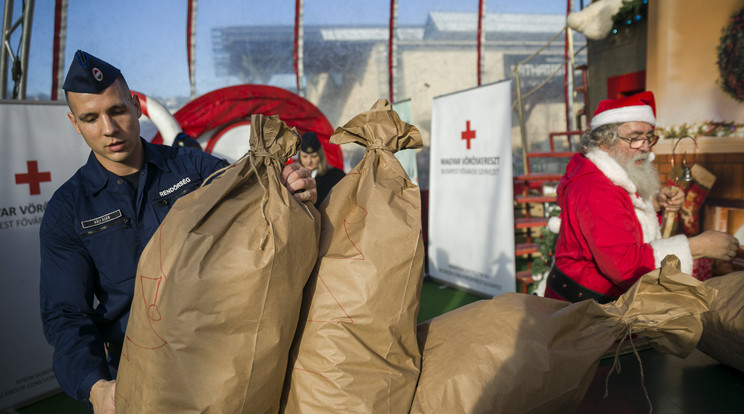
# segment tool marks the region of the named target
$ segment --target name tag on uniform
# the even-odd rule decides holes
[[[122,217],[121,210],[116,210],[106,214],[99,217],[88,220],[82,221],[81,224],[83,229],[87,229],[105,224],[112,221]]]
[[[175,192],[182,187],[187,184],[191,182],[191,178],[189,177],[185,177],[175,184],[170,187],[159,192],[160,197],[164,197],[169,195]]]

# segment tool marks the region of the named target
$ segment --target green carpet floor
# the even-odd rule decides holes
[[[422,286],[421,299],[418,321],[422,322],[482,298],[438,283],[426,277]],[[75,400],[63,393],[59,393],[17,410],[18,414],[87,414],[91,412],[84,403]]]

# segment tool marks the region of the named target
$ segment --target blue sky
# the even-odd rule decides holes
[[[133,88],[153,96],[187,96],[189,92],[185,33],[186,29],[186,0],[132,0],[128,1],[94,0],[69,1],[68,10],[65,72],[76,49],[83,49],[120,67]],[[211,28],[241,25],[293,25],[295,0],[274,0],[270,2],[251,0],[199,0],[197,8],[197,95],[202,94],[226,85],[227,80],[215,77],[212,62]],[[304,21],[306,25],[388,25],[390,0],[305,0]],[[49,94],[51,87],[52,48],[54,0],[36,0],[30,51],[27,95]],[[425,23],[429,10],[477,12],[478,0],[399,0],[398,25],[421,25]],[[540,13],[563,14],[567,8],[565,0],[487,0],[487,13]],[[19,40],[11,38],[11,47],[16,51]],[[20,10],[20,1],[15,0],[16,15]]]

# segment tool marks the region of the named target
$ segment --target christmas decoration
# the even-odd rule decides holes
[[[550,270],[554,258],[555,246],[557,241],[558,231],[554,232],[547,226],[540,229],[540,237],[536,242],[540,256],[533,259],[530,269],[533,276],[537,276],[542,277],[542,275]],[[548,218],[559,216],[560,210],[557,206],[553,206],[548,213]]]
[[[567,19],[567,26],[584,34],[587,39],[594,40],[602,40],[610,34],[617,34],[619,30],[640,22],[646,19],[648,0],[596,0],[580,11],[571,13]]]
[[[744,124],[732,122],[716,122],[711,121],[707,122],[692,124],[682,124],[677,126],[661,127],[657,125],[656,132],[660,139],[680,138],[684,136],[691,136],[695,137],[700,136],[731,137],[744,137]]]
[[[579,32],[583,33],[586,38],[592,40],[600,40],[605,38],[609,34],[613,27],[613,16],[618,13],[623,4],[623,0],[599,0],[593,2],[583,9],[577,12],[570,13],[567,19],[567,25],[571,28]]]
[[[613,26],[612,33],[617,34],[620,29],[631,26],[644,20],[647,15],[648,0],[624,0],[621,8],[613,17]]]
[[[692,167],[692,174],[694,179],[687,191],[685,200],[680,210],[681,228],[682,232],[689,237],[699,234],[701,226],[699,215],[700,210],[705,199],[716,180],[716,176],[706,169],[697,164]]]
[[[717,63],[720,71],[720,82],[721,88],[735,99],[740,102],[744,101],[744,53],[741,52],[744,50],[744,9],[742,9],[733,15],[729,26],[724,29],[718,48],[718,59]]]

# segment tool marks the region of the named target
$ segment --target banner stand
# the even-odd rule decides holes
[[[515,291],[516,285],[511,127],[511,81],[503,81],[434,98],[432,109],[432,129],[430,155],[429,216],[428,245],[429,274],[433,278],[461,289],[481,295],[492,296]]]
[[[0,344],[0,412],[20,407],[59,392],[59,387],[52,369],[52,348],[44,338],[40,316],[39,293],[39,229],[46,205],[55,190],[73,175],[87,160],[90,150],[83,138],[76,133],[67,116],[67,107],[64,103],[29,101],[0,101],[0,129],[3,139],[3,149],[0,153],[0,260],[3,268],[0,278],[0,331],[4,337]]]

